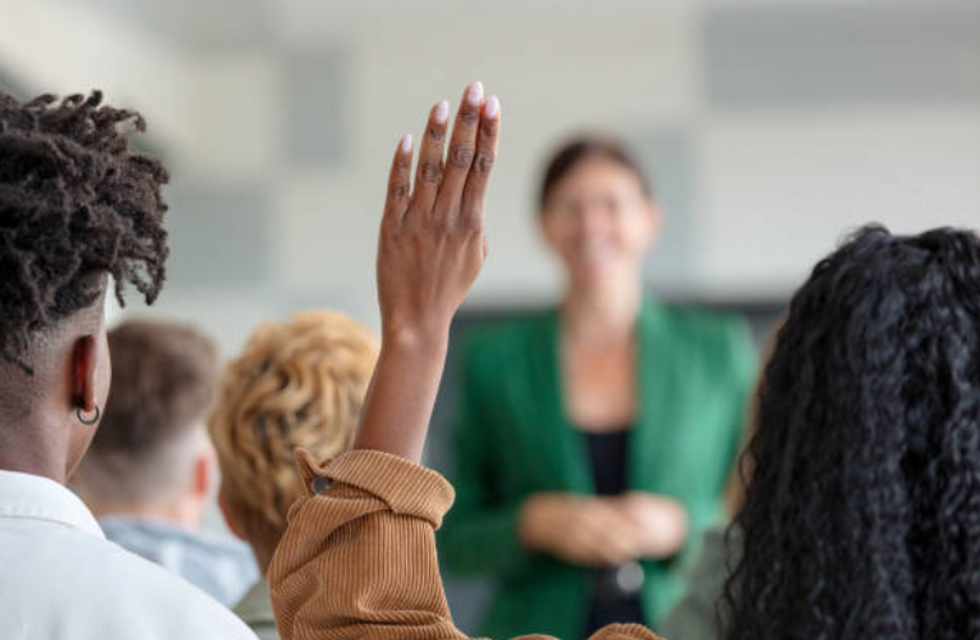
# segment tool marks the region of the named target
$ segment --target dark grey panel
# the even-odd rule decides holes
[[[290,54],[283,65],[285,90],[283,95],[287,153],[290,163],[295,166],[335,166],[342,163],[348,152],[348,97],[349,86],[345,57],[334,49],[295,52]]]
[[[660,240],[646,261],[645,270],[649,280],[668,290],[681,287],[692,279],[692,267],[696,261],[695,246],[697,217],[696,208],[696,167],[691,137],[687,130],[678,129],[648,132],[630,133],[626,138],[653,181],[656,196],[664,212],[664,226]]]
[[[23,84],[17,80],[8,72],[0,66],[0,90],[13,96],[19,100],[24,100],[29,98],[28,93]]]
[[[261,0],[81,0],[88,6],[104,15],[127,22],[157,37],[173,41],[183,46],[205,49],[226,48],[252,48],[272,42],[270,11],[271,4]]]
[[[170,233],[171,257],[168,264],[168,287],[202,288],[215,287],[244,289],[267,281],[270,277],[274,247],[270,246],[272,223],[269,199],[265,192],[253,186],[244,186],[239,188],[214,188],[168,189],[166,195],[170,208],[167,217],[167,227]]]
[[[709,8],[703,26],[703,46],[705,50],[707,93],[712,104],[722,107],[814,106],[863,103],[897,102],[921,104],[980,101],[980,5],[973,3],[918,2],[891,2],[874,5],[800,6],[730,6]]]

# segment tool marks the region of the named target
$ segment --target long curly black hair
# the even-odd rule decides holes
[[[865,227],[819,264],[794,298],[760,386],[756,430],[743,461],[749,473],[745,503],[734,522],[744,533],[744,552],[728,583],[722,604],[726,640],[812,640],[957,639],[980,638],[980,240],[975,234],[946,228],[911,236],[894,236],[882,227]]]
[[[158,161],[130,152],[128,134],[134,128],[142,132],[146,125],[138,113],[102,105],[102,94],[96,90],[90,96],[74,95],[59,101],[53,95],[44,95],[24,103],[0,91],[0,356],[30,372],[29,352],[34,335],[100,300],[104,288],[102,274],[111,274],[116,281],[116,295],[123,304],[123,287],[129,281],[150,303],[157,297],[165,277],[166,233],[161,223],[166,209],[160,190],[169,177]]]

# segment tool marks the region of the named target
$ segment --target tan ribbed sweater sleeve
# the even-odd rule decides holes
[[[276,552],[269,573],[272,601],[282,640],[461,640],[468,637],[453,625],[439,573],[434,534],[455,497],[452,487],[439,474],[397,457],[375,451],[355,451],[321,465],[302,452],[298,460],[308,493],[291,508],[288,529]],[[658,639],[650,630],[638,625],[610,625],[593,636],[593,640]],[[313,485],[328,486],[319,496],[309,488]],[[536,634],[525,638],[547,638]]]

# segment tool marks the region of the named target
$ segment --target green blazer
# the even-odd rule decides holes
[[[594,493],[593,478],[583,436],[569,424],[564,414],[559,359],[559,317],[555,309],[476,333],[463,349],[461,406],[454,436],[456,501],[439,535],[440,555],[447,569],[461,575],[493,575],[498,587],[479,633],[491,638],[507,638],[529,633],[544,633],[571,640],[584,636],[591,594],[592,571],[522,549],[517,534],[520,505],[536,492]],[[687,507],[690,523],[689,545],[675,559],[643,562],[646,579],[641,597],[649,623],[655,625],[683,591],[683,568],[706,527],[721,514],[721,494],[741,441],[747,401],[756,375],[757,355],[746,322],[731,317],[672,308],[651,299],[645,302],[637,324],[639,411],[630,442],[628,488],[672,496]]]

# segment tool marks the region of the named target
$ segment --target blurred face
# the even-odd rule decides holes
[[[579,161],[552,189],[542,213],[542,223],[545,237],[550,247],[561,260],[570,279],[576,285],[589,288],[622,276],[635,277],[641,269],[644,255],[655,241],[659,232],[661,215],[658,207],[644,194],[640,180],[631,170],[608,158],[593,156]]]

